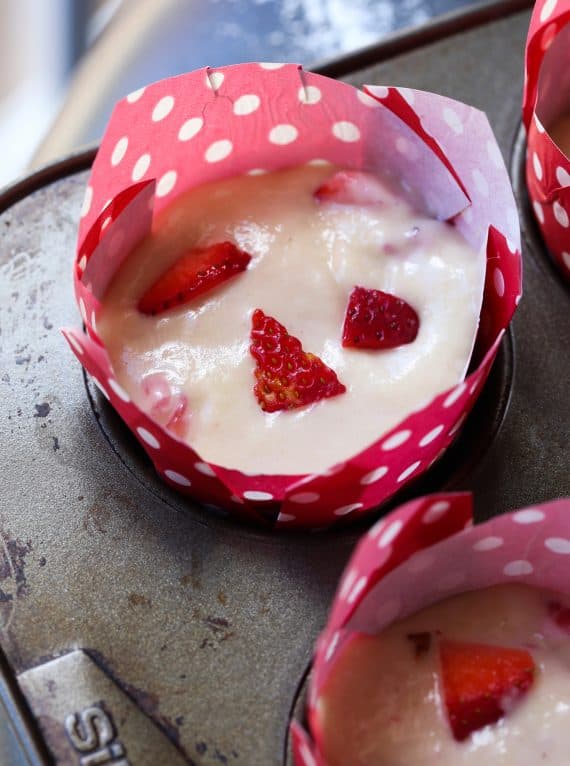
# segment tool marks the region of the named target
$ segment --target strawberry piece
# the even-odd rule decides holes
[[[413,342],[418,334],[419,320],[417,313],[408,303],[394,295],[378,290],[355,287],[350,296],[343,327],[342,346],[369,349],[389,349]]]
[[[443,640],[440,644],[440,653],[443,693],[449,721],[455,739],[462,742],[472,732],[497,721],[510,711],[515,703],[528,691],[533,681],[535,666],[532,656],[526,650],[479,644]]]
[[[335,173],[316,189],[313,196],[318,202],[328,202],[346,205],[370,205],[393,201],[393,197],[379,179],[372,174],[360,171],[351,171],[343,170]]]
[[[246,269],[251,257],[248,253],[240,250],[233,243],[225,241],[203,248],[195,248],[182,255],[171,267],[164,272],[139,301],[138,308],[144,314],[155,315],[185,303],[214,288],[236,274]]]
[[[335,372],[327,366],[316,356],[303,350],[301,343],[296,337],[289,335],[285,327],[272,317],[268,316],[260,309],[255,309],[252,318],[251,342],[250,351],[256,362],[254,393],[262,409],[267,412],[272,412],[302,407],[325,398],[332,397],[345,392],[346,388],[338,379]]]

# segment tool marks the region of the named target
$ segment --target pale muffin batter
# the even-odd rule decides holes
[[[177,436],[186,440],[206,461],[247,472],[289,474],[321,471],[365,448],[412,412],[464,378],[478,325],[486,264],[484,252],[475,253],[451,225],[426,218],[385,187],[384,201],[356,206],[314,199],[314,190],[335,171],[330,168],[305,167],[263,175],[237,178],[200,187],[176,199],[155,222],[153,234],[135,250],[116,276],[105,297],[97,323],[119,382],[143,409],[149,401],[141,381],[158,373],[170,383],[172,394],[187,403],[183,435],[181,421],[177,421]],[[303,408],[277,413],[263,413],[253,393],[255,365],[249,350],[252,313],[257,307],[277,320],[337,374],[347,392]],[[137,311],[138,299],[185,250],[230,240],[253,257],[246,270],[194,301],[153,317]],[[341,347],[341,332],[349,295],[356,285],[393,293],[411,304],[419,315],[419,334],[413,342],[391,350],[373,351]]]
[[[390,627],[378,636],[359,636],[339,657],[318,706],[327,766],[471,766],[537,766],[541,764],[564,766],[569,763],[570,739],[570,611],[564,597],[522,585],[502,585],[450,598]],[[501,721],[472,732],[463,742],[452,737],[444,706],[438,643],[446,639],[525,649],[531,654],[535,664],[533,685]]]

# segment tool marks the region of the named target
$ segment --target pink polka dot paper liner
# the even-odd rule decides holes
[[[155,83],[127,96],[115,108],[93,166],[82,207],[74,274],[76,296],[86,330],[64,331],[74,353],[140,442],[161,477],[172,487],[203,502],[219,504],[240,517],[285,529],[327,527],[368,512],[427,470],[452,441],[481,390],[521,294],[520,235],[515,203],[500,152],[485,115],[468,106],[434,94],[393,87],[366,86],[362,92],[344,83],[307,72],[295,64],[267,65],[253,63],[198,71]],[[204,183],[241,174],[275,170],[307,163],[329,163],[344,167],[392,173],[414,190],[416,204],[438,219],[452,221],[475,250],[485,249],[488,264],[479,328],[470,374],[459,386],[442,393],[360,453],[322,473],[296,476],[252,475],[209,463],[138,409],[118,386],[107,354],[97,334],[96,319],[106,287],[133,247],[151,231],[154,217],[179,194]]]
[[[328,679],[334,672],[335,662],[348,642],[359,633],[377,634],[391,624],[450,596],[508,582],[521,582],[535,587],[570,592],[570,498],[539,504],[499,516],[483,524],[472,526],[472,498],[469,492],[426,496],[403,505],[371,528],[358,544],[343,574],[334,599],[327,624],[316,645],[306,711],[309,731],[305,731],[297,721],[290,726],[295,766],[327,766],[320,749],[319,701]]]
[[[568,59],[570,47],[570,0],[536,0],[527,38],[525,80],[523,99],[523,120],[527,133],[526,179],[535,218],[551,255],[565,277],[570,280],[570,160],[551,138],[545,126],[550,126],[557,118],[570,111],[570,70]]]

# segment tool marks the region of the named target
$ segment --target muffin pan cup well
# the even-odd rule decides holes
[[[499,149],[484,113],[433,93],[382,86],[365,86],[363,90],[305,71],[293,64],[253,64],[198,71],[156,83],[126,97],[115,109],[94,162],[83,204],[74,273],[76,297],[87,331],[65,330],[71,349],[145,449],[160,476],[174,488],[202,502],[219,506],[240,518],[282,528],[322,528],[355,519],[384,502],[430,467],[451,443],[482,388],[521,294],[521,262],[518,217],[508,177]],[[206,182],[263,169],[268,171],[311,162],[384,172],[415,192],[420,206],[435,218],[452,222],[475,251],[486,251],[487,272],[472,369],[465,381],[438,395],[363,450],[320,473],[295,476],[249,474],[208,462],[140,409],[117,381],[104,345],[97,334],[96,321],[105,290],[135,244],[150,232],[152,220],[175,196]],[[330,438],[343,439],[341,431]]]
[[[162,482],[137,442],[96,387],[71,360],[58,328],[77,324],[77,309],[67,277],[75,246],[76,226],[93,153],[66,160],[23,180],[0,195],[0,319],[2,355],[2,485],[0,505],[0,641],[4,657],[0,697],[7,702],[28,754],[23,763],[78,762],[64,726],[68,716],[102,704],[130,761],[143,766],[175,762],[171,749],[163,758],[145,758],[140,743],[165,743],[191,765],[278,766],[284,763],[291,708],[330,607],[341,572],[365,526],[316,533],[280,535],[207,510]],[[473,490],[476,521],[517,508],[570,494],[567,457],[569,412],[568,291],[540,241],[524,187],[524,138],[519,131],[524,46],[531,12],[511,1],[471,15],[399,37],[396,58],[392,41],[368,53],[356,63],[334,62],[334,72],[360,86],[365,82],[390,82],[442,93],[485,110],[505,158],[509,158],[518,133],[512,169],[523,234],[525,292],[484,389],[453,446],[411,489],[416,493]],[[141,712],[140,717],[125,718],[131,707]]]

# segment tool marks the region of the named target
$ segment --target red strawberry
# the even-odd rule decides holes
[[[351,293],[343,327],[342,343],[343,347],[351,347],[369,349],[387,349],[413,342],[417,336],[419,325],[419,319],[415,310],[405,301],[391,294],[377,290],[355,287]]]
[[[471,732],[493,723],[503,717],[532,685],[535,668],[533,658],[526,650],[479,644],[464,643],[444,640],[440,644],[440,653],[443,693],[450,725],[455,739],[461,741],[467,738]]]
[[[232,243],[227,241],[202,248],[195,248],[182,255],[170,268],[165,271],[143,296],[139,302],[138,308],[142,313],[154,315],[187,302],[216,287],[229,278],[246,269],[251,257],[248,253],[240,250]]]
[[[351,171],[343,170],[335,173],[316,189],[313,196],[320,202],[330,202],[347,205],[367,205],[376,204],[392,200],[392,196],[378,178],[371,174],[360,171]]]
[[[301,342],[293,336],[289,335],[285,327],[272,317],[265,315],[262,310],[258,309],[253,312],[250,351],[256,362],[254,393],[262,409],[267,412],[271,412],[302,407],[325,398],[331,397],[345,392],[347,388],[338,380],[334,371],[323,363],[317,356],[303,351]]]

